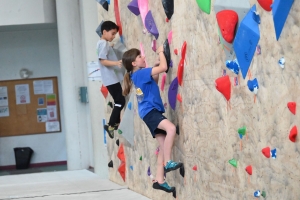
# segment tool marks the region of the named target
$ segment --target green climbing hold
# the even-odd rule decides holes
[[[142,161],[142,156],[140,156],[139,160]]]
[[[197,3],[200,9],[204,12],[208,14],[210,14],[211,4],[211,0],[196,0]]]
[[[233,159],[232,159],[228,161],[230,162],[229,163],[236,168],[237,168],[237,160]]]
[[[261,197],[262,195],[265,199],[266,197],[266,192],[264,191],[262,191]]]
[[[246,127],[244,125],[243,127],[238,129],[238,133],[242,135],[245,135],[246,133]]]
[[[107,104],[109,106],[112,108],[113,108],[113,106],[112,102],[109,101]]]
[[[118,130],[118,134],[122,134],[122,132],[119,128]]]

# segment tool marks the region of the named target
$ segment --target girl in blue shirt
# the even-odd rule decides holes
[[[124,77],[123,84],[124,84],[123,95],[127,96],[130,92],[133,83],[134,84],[138,103],[138,110],[140,118],[146,123],[153,137],[158,141],[160,149],[157,161],[157,170],[156,179],[153,184],[153,188],[163,190],[167,192],[173,192],[176,187],[170,187],[164,180],[164,172],[168,172],[180,168],[183,164],[179,162],[178,163],[171,160],[171,153],[174,140],[176,133],[176,128],[174,124],[169,121],[166,117],[161,114],[165,112],[157,83],[158,83],[159,74],[164,73],[167,69],[166,59],[164,53],[163,46],[160,46],[157,50],[160,62],[153,68],[146,68],[145,57],[141,56],[139,49],[131,49],[125,52],[122,59],[122,63],[127,71]]]

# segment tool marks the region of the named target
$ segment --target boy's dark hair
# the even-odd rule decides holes
[[[119,29],[119,26],[114,23],[115,22],[109,21],[105,21],[101,26],[101,34],[102,32],[102,35],[104,30],[109,31],[113,29],[116,29],[118,33]]]

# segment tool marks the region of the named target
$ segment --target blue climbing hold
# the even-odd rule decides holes
[[[282,58],[280,58],[278,62],[279,66],[283,69],[285,66],[285,60],[283,56]]]
[[[260,194],[260,190],[258,190],[254,192],[254,197],[260,197],[261,193]]]
[[[110,4],[110,0],[106,0],[108,4]]]
[[[255,12],[253,12],[253,19],[256,23],[260,24],[261,22],[260,16],[257,11]]]
[[[229,60],[227,60],[226,63],[226,67],[230,70],[237,75],[238,75],[239,71],[239,65],[237,59],[231,61]]]
[[[133,166],[130,166],[130,169],[133,170]]]
[[[130,111],[132,108],[132,103],[130,101],[127,106]]]
[[[250,91],[254,93],[255,94],[257,94],[259,87],[257,79],[256,78],[252,80],[248,80],[247,84]]]
[[[253,12],[256,12],[256,6],[254,3],[254,5],[249,11],[242,21],[238,29],[233,45],[236,56],[242,73],[244,80],[246,76],[255,52],[256,51],[256,47],[259,41],[260,37],[259,25],[258,24],[253,18]]]
[[[277,151],[276,148],[272,150],[271,151],[271,157],[274,159],[276,159],[277,155]]]
[[[241,134],[239,134],[240,139],[244,138],[243,137],[243,135]]]
[[[273,4],[271,5],[272,9],[273,18],[275,30],[276,35],[276,39],[278,40],[280,36],[286,20],[290,11],[291,8],[294,1],[295,0],[274,0]]]

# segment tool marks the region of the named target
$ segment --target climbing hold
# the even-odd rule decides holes
[[[176,106],[176,98],[178,90],[178,79],[177,77],[171,82],[168,93],[168,97],[169,103],[172,109],[175,110]]]
[[[236,168],[237,168],[237,160],[233,158],[234,159],[229,160],[229,163]]]
[[[178,51],[179,50],[175,49],[174,50],[175,55],[178,55]]]
[[[245,168],[246,172],[250,175],[252,175],[252,166],[250,165]]]
[[[261,46],[258,44],[256,48],[256,54],[259,55],[261,54]]]
[[[229,43],[232,43],[234,39],[235,29],[238,22],[238,15],[235,11],[231,10],[222,10],[216,14],[217,21],[222,35],[224,39],[225,40]]]
[[[99,26],[97,27],[96,32],[99,36],[100,37],[102,37],[101,27],[104,21],[102,20]]]
[[[142,156],[140,156],[139,160],[142,161]]]
[[[118,171],[120,174],[124,182],[125,182],[125,173],[126,175],[125,171],[125,167],[126,167],[124,162],[122,162],[119,167],[118,170]]]
[[[197,171],[197,165],[195,165],[192,169],[195,171]]]
[[[281,68],[284,69],[285,65],[285,61],[284,57],[283,57],[279,59],[278,63]]]
[[[152,46],[151,44],[152,48],[152,49],[155,53],[156,51],[156,40],[154,40],[156,39],[152,40]]]
[[[151,175],[150,166],[149,166],[147,171],[147,175],[150,176]]]
[[[109,3],[107,4],[110,4],[110,0],[105,0]]]
[[[294,0],[274,0],[274,2],[272,5],[272,11],[274,24],[276,36],[277,41],[278,40],[280,36],[286,20],[288,16]]]
[[[117,139],[116,142],[117,146],[119,146],[119,139]]]
[[[130,166],[130,168],[133,172],[133,166]]]
[[[113,168],[113,161],[112,160],[108,163],[108,167]]]
[[[118,129],[118,134],[122,134],[122,130]]]
[[[177,195],[176,197],[176,187],[172,193],[173,196],[176,200]]]
[[[261,196],[265,198],[266,198],[266,192],[264,191],[262,191]]]
[[[102,85],[100,90],[104,97],[106,98],[108,94],[108,89],[103,85]]]
[[[141,14],[140,13],[138,5],[138,1],[137,0],[133,0],[127,5],[129,6],[127,6],[130,11],[137,16]]]
[[[289,139],[293,142],[297,141],[296,140],[297,134],[298,133],[297,126],[292,126],[294,127],[290,130]]]
[[[177,73],[178,81],[179,85],[182,86],[183,73],[184,69],[184,61],[185,60],[181,59],[178,65],[178,69]]]
[[[132,108],[132,102],[129,102],[127,106],[130,111]]]
[[[180,94],[177,94],[177,100],[182,103],[182,98]]]
[[[142,17],[142,21],[143,23],[145,28],[145,18],[149,10],[148,7],[148,0],[138,0],[138,5],[140,13],[141,19]]]
[[[238,133],[244,136],[246,133],[246,128],[244,125],[243,127],[238,129]]]
[[[168,41],[168,39],[166,39],[163,45],[165,58],[166,58],[167,66],[168,67],[166,71],[167,74],[170,66],[171,57],[170,50],[170,49]]]
[[[211,2],[211,0],[196,0],[197,3],[200,9],[204,12],[208,14],[210,14]]]
[[[102,5],[103,8],[107,11],[108,11],[108,2],[105,0],[97,0],[97,2],[101,5]]]
[[[164,108],[167,109],[168,104],[166,103],[164,103]]]
[[[181,166],[179,171],[181,176],[184,177],[185,175],[184,165]]]
[[[112,108],[113,108],[113,104],[110,100],[107,105],[111,107]]]
[[[123,144],[121,142],[121,144],[118,151],[117,156],[121,161],[125,162],[125,156]]]
[[[265,157],[270,158],[271,153],[270,152],[270,147],[266,147],[262,149],[262,153],[263,153]]]
[[[173,62],[174,61],[170,60],[170,67],[173,67]]]
[[[168,34],[168,43],[171,44],[172,40],[172,29]]]
[[[180,135],[180,131],[179,126],[178,124],[176,127],[176,132],[179,136]]]
[[[187,42],[185,40],[184,42],[181,49],[181,58],[184,62],[185,61],[186,51],[187,46]]]
[[[155,153],[157,156],[159,152],[159,147],[157,147]]]
[[[253,11],[253,15],[252,16],[254,21],[259,24],[261,23],[260,15],[259,15],[258,11]]]
[[[166,74],[164,73],[162,77],[161,85],[160,89],[161,87],[161,91],[164,91],[165,82],[166,78]]]
[[[223,94],[227,101],[229,101],[231,96],[231,84],[230,79],[228,75],[221,77],[215,80],[216,89]]]
[[[259,25],[253,20],[252,13],[257,11],[256,10],[256,5],[254,4],[252,8],[249,10],[247,14],[241,22],[236,34],[233,44],[234,49],[244,80],[248,72],[249,67],[253,57],[256,50],[256,47],[260,38],[260,36]]]
[[[271,151],[271,157],[274,159],[276,159],[277,155],[277,149],[276,148],[272,150]]]
[[[169,21],[169,19],[167,17],[166,20],[167,24]]]
[[[162,4],[166,15],[168,17],[166,18],[170,20],[174,12],[174,0],[162,0]]]
[[[296,102],[288,102],[287,106],[290,111],[295,115],[296,113]]]
[[[240,139],[244,138],[243,137],[243,135],[241,134],[239,134]]]
[[[118,24],[119,30],[118,32],[122,39],[122,26],[121,22],[119,9],[118,0],[114,0],[114,9],[116,21],[117,26]]]
[[[267,11],[271,11],[272,7],[271,9],[271,6],[273,2],[273,0],[258,0],[258,2],[263,9]]]
[[[149,10],[145,18],[145,26],[148,31],[153,35],[154,35],[155,38],[158,39],[159,33],[155,23],[154,19],[150,10]]]
[[[229,60],[227,60],[226,63],[226,67],[231,71],[237,75],[238,75],[239,71],[239,65],[237,59],[231,61]]]
[[[254,197],[260,197],[260,190],[258,190],[254,192]]]
[[[259,87],[257,79],[256,78],[252,80],[248,80],[247,85],[249,90],[255,94],[257,94]]]

